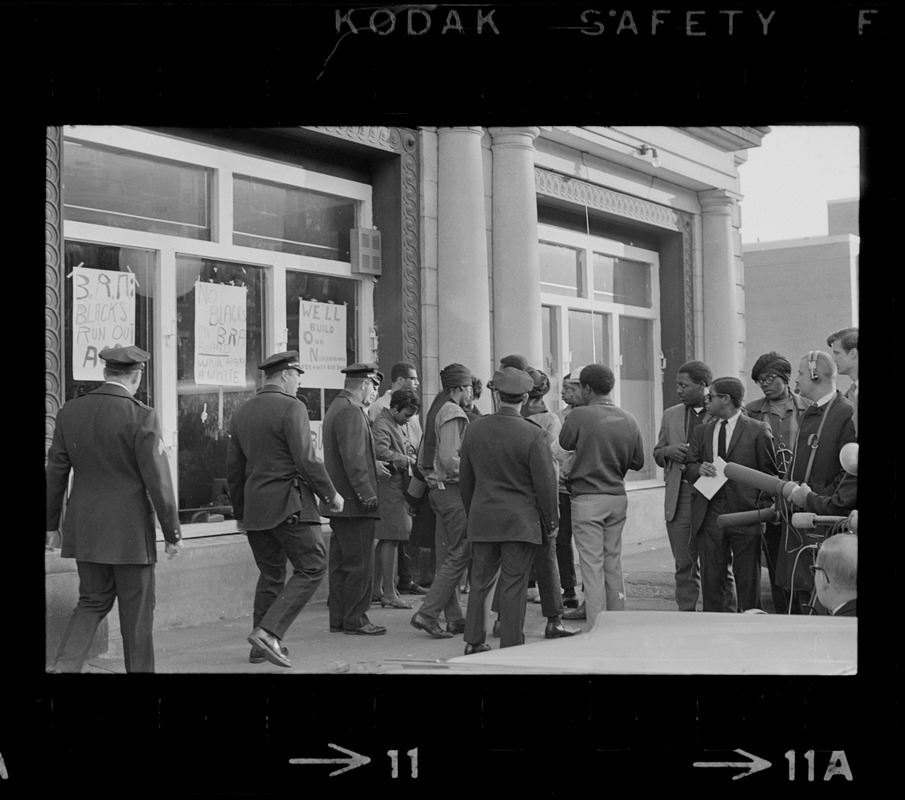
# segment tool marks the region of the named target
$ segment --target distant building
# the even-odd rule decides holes
[[[761,393],[750,377],[751,366],[760,354],[775,350],[787,356],[793,365],[793,387],[798,358],[810,350],[819,349],[827,351],[826,335],[843,327],[859,325],[858,306],[859,287],[858,264],[860,241],[858,234],[858,199],[828,201],[828,223],[829,235],[743,245],[746,341],[745,376],[748,397],[760,397]],[[850,385],[848,377],[840,376],[838,387],[843,391]]]

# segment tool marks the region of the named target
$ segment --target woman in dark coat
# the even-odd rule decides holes
[[[374,594],[382,606],[404,609],[413,608],[402,600],[396,587],[397,553],[398,542],[408,540],[412,521],[406,510],[405,492],[409,481],[411,465],[415,462],[415,452],[406,435],[406,423],[420,411],[420,400],[412,389],[400,389],[392,393],[389,408],[383,409],[371,424],[376,459],[385,463],[391,473],[388,477],[380,476],[378,482],[380,519],[377,523],[375,533],[376,541]]]

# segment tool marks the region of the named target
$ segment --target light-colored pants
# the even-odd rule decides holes
[[[625,589],[621,561],[621,537],[627,514],[627,495],[587,494],[572,497],[571,504],[573,534],[578,553],[586,611],[588,630],[593,627],[598,614],[605,609],[612,611],[625,609]]]

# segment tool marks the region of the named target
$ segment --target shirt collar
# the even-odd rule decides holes
[[[105,384],[112,384],[117,385],[123,388],[131,394],[132,393],[130,388],[121,382],[119,381],[109,379],[105,380]]]
[[[836,391],[832,390],[821,398],[815,402],[815,406],[822,407],[826,405],[836,393]]]

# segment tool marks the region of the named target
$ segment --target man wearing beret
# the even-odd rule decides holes
[[[499,411],[472,422],[465,431],[460,454],[460,490],[467,517],[467,536],[472,548],[472,584],[465,629],[466,655],[491,649],[485,641],[485,597],[493,586],[499,570],[498,593],[501,647],[523,644],[528,577],[535,558],[547,553],[547,547],[554,539],[558,525],[557,480],[549,440],[542,427],[521,416],[520,409],[536,382],[528,372],[512,367],[504,367],[493,375],[492,385],[499,398]]]
[[[385,627],[372,624],[367,615],[373,588],[374,540],[376,521],[379,517],[377,471],[388,475],[390,471],[376,461],[366,407],[375,400],[383,376],[372,363],[355,363],[341,370],[345,375],[344,386],[328,408],[323,425],[323,440],[325,464],[329,475],[345,503],[341,509],[328,511],[332,533],[329,556],[329,587],[328,602],[330,631],[354,635],[381,635],[386,633]]]
[[[698,550],[700,554],[703,607],[704,612],[746,611],[760,608],[761,558],[762,523],[721,530],[716,522],[720,515],[754,510],[769,505],[769,498],[763,498],[758,490],[738,481],[728,480],[709,499],[696,487],[692,497],[691,516],[691,532],[698,537]],[[687,457],[685,475],[692,486],[702,476],[714,477],[719,473],[715,464],[718,458],[774,476],[778,474],[771,430],[768,424],[752,419],[741,412],[745,385],[736,377],[724,377],[713,380],[708,392],[707,409],[712,419],[695,429]],[[737,603],[730,603],[730,575],[734,575]]]
[[[253,607],[253,630],[248,639],[252,646],[250,663],[270,662],[288,669],[292,664],[282,638],[316,590],[325,575],[326,554],[315,497],[334,509],[342,509],[343,501],[315,453],[306,407],[297,396],[302,371],[296,350],[273,354],[257,367],[265,373],[264,387],[233,414],[227,460],[228,483],[234,514],[245,532],[259,571]],[[286,580],[286,559],[292,564],[293,574]]]
[[[99,355],[105,362],[103,386],[66,403],[57,416],[53,439],[46,462],[47,543],[55,541],[71,471],[74,475],[63,525],[62,557],[75,558],[79,575],[79,601],[62,639],[53,672],[80,672],[97,628],[117,600],[121,625],[126,672],[154,672],[153,627],[156,552],[155,513],[165,539],[165,551],[171,558],[180,551],[181,530],[166,449],[155,410],[135,399],[150,354],[132,345],[102,349]]]
[[[791,391],[789,384],[792,372],[791,364],[785,356],[775,350],[760,356],[755,362],[751,371],[752,380],[760,387],[764,397],[744,404],[749,417],[769,424],[773,434],[779,472],[783,475],[791,462],[792,450],[796,439],[802,416],[813,401]],[[774,612],[783,614],[788,605],[788,599],[785,592],[776,580],[776,569],[782,532],[782,523],[766,523],[763,544],[763,550],[768,569]]]
[[[411,625],[435,638],[448,638],[465,630],[465,621],[458,598],[458,588],[469,567],[471,559],[470,545],[466,537],[466,515],[459,487],[459,448],[469,420],[464,409],[472,398],[472,373],[461,364],[452,363],[440,371],[442,390],[435,399],[427,415],[422,443],[418,456],[418,466],[429,487],[429,502],[436,515],[435,543],[436,565],[435,577],[419,611],[412,616]],[[437,623],[441,612],[446,616],[446,631]]]

